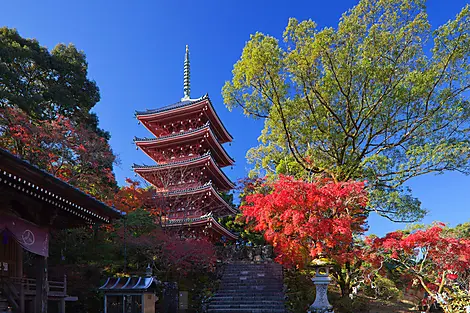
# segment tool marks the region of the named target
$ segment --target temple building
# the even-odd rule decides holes
[[[171,227],[192,236],[207,236],[217,240],[224,238],[234,241],[237,237],[217,222],[216,218],[234,214],[238,212],[224,200],[223,195],[234,188],[234,184],[220,168],[234,165],[234,160],[230,157],[222,145],[232,141],[232,137],[224,126],[216,112],[207,94],[199,98],[194,99],[190,98],[190,67],[188,46],[186,52],[184,67],[184,96],[179,102],[156,109],[136,112],[136,118],[153,134],[153,138],[134,138],[135,144],[148,156],[155,161],[154,165],[133,165],[134,171],[155,188],[154,205],[163,211],[162,226]]]
[[[66,276],[59,277],[50,275],[48,265],[50,230],[68,229],[106,223],[121,217],[121,213],[50,174],[20,159],[6,150],[0,148],[0,312],[37,313],[49,313],[54,312],[65,313],[65,303],[71,301],[77,301],[77,297],[68,295]],[[32,263],[27,262],[27,255]]]

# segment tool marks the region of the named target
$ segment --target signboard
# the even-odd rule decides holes
[[[39,255],[43,256],[48,257],[49,239],[49,233],[47,228],[42,228],[36,225],[25,220],[21,219],[17,217],[6,215],[0,215],[0,232],[6,231],[13,236],[19,244],[26,250]]]

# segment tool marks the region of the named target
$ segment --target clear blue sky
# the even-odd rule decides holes
[[[231,71],[250,35],[257,30],[280,38],[290,16],[301,20],[311,18],[321,27],[336,26],[341,13],[352,7],[357,1],[350,0],[322,1],[305,0],[275,1],[215,0],[211,1],[147,0],[122,1],[114,0],[87,0],[75,1],[53,0],[4,0],[0,10],[0,25],[17,28],[22,36],[39,40],[41,44],[51,48],[58,43],[73,43],[86,53],[89,64],[89,76],[96,81],[101,91],[101,102],[94,108],[100,119],[100,126],[112,134],[111,146],[122,162],[114,169],[118,180],[122,184],[126,177],[133,177],[132,163],[151,163],[144,153],[136,150],[132,141],[134,136],[149,136],[147,130],[135,120],[133,111],[158,107],[179,101],[183,94],[182,74],[185,44],[189,44],[191,53],[192,97],[198,97],[208,93],[227,128],[234,137],[234,142],[227,149],[237,162],[233,169],[227,168],[226,172],[234,181],[246,175],[250,165],[245,162],[246,151],[256,144],[263,123],[245,118],[240,111],[230,112],[224,107],[221,96],[221,89],[225,81],[231,79]],[[470,220],[470,178],[455,173],[436,176],[424,176],[411,181],[410,185],[423,204],[430,212],[423,222],[439,220],[453,225]],[[435,27],[454,17],[467,2],[466,0],[430,0],[428,4],[428,12],[431,23]],[[388,222],[383,218],[371,216],[370,221],[371,231],[380,235],[405,226]]]

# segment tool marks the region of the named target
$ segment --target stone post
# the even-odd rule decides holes
[[[317,267],[315,277],[311,278],[316,287],[316,297],[314,303],[310,307],[308,313],[334,313],[332,305],[329,303],[327,295],[328,286],[330,283],[331,279],[329,276],[329,267]]]

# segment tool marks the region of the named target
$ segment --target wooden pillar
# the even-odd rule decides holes
[[[22,281],[20,282],[19,299],[19,309],[20,313],[25,313],[25,300],[24,285]]]
[[[58,300],[59,308],[59,313],[65,313],[65,298],[61,298],[59,302]]]
[[[24,285],[22,280],[23,278],[23,249],[21,245],[17,244],[17,253],[16,272],[16,276],[21,279],[20,280],[20,284],[19,289],[20,287],[19,294],[19,313],[25,313],[25,302]]]
[[[48,291],[48,282],[47,261],[47,257],[37,255],[35,256],[36,274],[36,286],[35,309],[35,313],[47,313]]]
[[[67,294],[67,277],[65,273],[64,275],[64,282],[63,280],[64,286],[64,290],[63,288],[64,293],[62,298],[60,299],[59,304],[59,313],[65,313],[65,298]]]
[[[17,244],[17,251],[16,270],[16,274],[15,272],[16,277],[22,278],[23,276],[23,247],[19,244]]]

